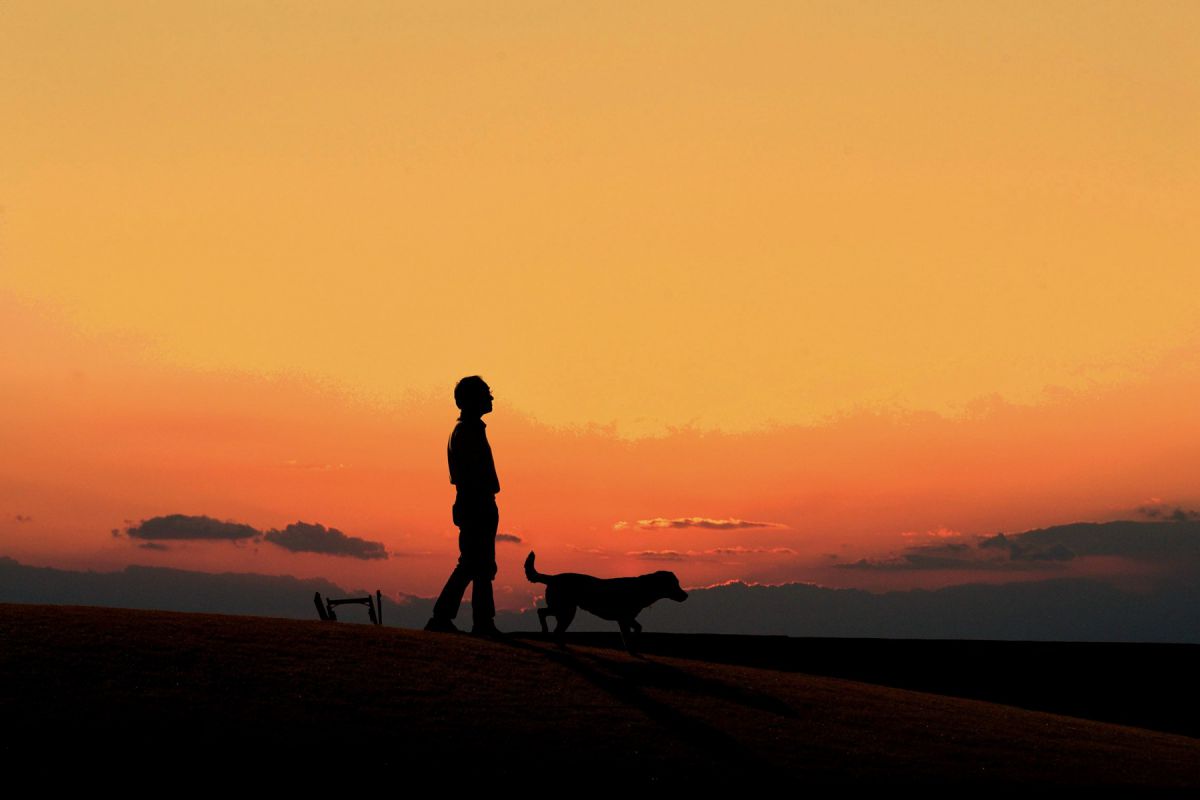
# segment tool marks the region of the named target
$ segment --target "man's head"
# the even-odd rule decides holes
[[[456,406],[465,413],[481,416],[492,411],[493,398],[489,387],[479,375],[473,375],[461,379],[455,386],[454,393]]]

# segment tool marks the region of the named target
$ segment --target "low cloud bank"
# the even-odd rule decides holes
[[[687,633],[725,633],[819,637],[950,638],[1061,641],[1123,641],[1200,643],[1200,588],[1193,580],[1165,584],[1149,593],[1130,594],[1101,581],[1086,579],[1056,579],[997,585],[963,585],[933,591],[919,590],[880,593],[797,584],[766,586],[735,582],[707,588],[690,589],[686,603],[656,602],[638,617],[647,631]],[[25,566],[0,556],[0,602],[90,605],[316,619],[312,593],[335,597],[361,596],[370,590],[359,588],[348,590],[325,580],[249,574],[212,574],[171,569],[132,566],[115,573],[78,572]],[[384,598],[384,623],[400,627],[421,628],[430,617],[434,599],[397,595]],[[520,612],[499,612],[496,625],[507,631],[534,631],[540,628],[533,608]],[[614,624],[581,612],[571,630],[614,630]],[[352,611],[343,616],[348,621],[366,622],[366,614],[356,615]],[[501,564],[502,571],[519,569],[515,562]],[[458,616],[470,620],[469,603]]]

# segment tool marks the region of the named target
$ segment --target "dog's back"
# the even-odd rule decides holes
[[[575,605],[601,618],[613,621],[632,618],[653,601],[645,602],[647,593],[642,588],[640,578],[624,578],[602,579],[587,575],[574,573],[563,573],[552,577],[547,584],[546,601],[548,606],[553,607],[566,604]]]

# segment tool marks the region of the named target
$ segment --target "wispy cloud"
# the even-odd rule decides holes
[[[928,538],[939,539],[960,538],[963,536],[962,532],[952,529],[944,527],[928,530],[922,533],[914,531],[905,531],[900,534],[902,537],[911,539]]]
[[[790,548],[784,547],[761,547],[751,548],[739,546],[728,546],[708,549],[700,552],[704,554],[721,555],[769,554],[780,555],[795,555],[796,551]]]
[[[30,516],[22,514],[17,514],[14,516],[14,520],[19,523],[26,523],[30,522],[34,519]]]
[[[727,546],[698,550],[650,550],[629,552],[625,555],[643,560],[662,561],[709,560],[748,555],[795,555],[797,551],[786,547],[758,547]]]
[[[672,550],[652,550],[648,551],[631,552],[626,555],[642,560],[653,561],[681,561],[686,560],[686,556],[682,553]]]
[[[583,547],[572,544],[568,544],[567,549],[573,552],[590,554],[606,558],[610,556],[609,552],[601,548],[593,547]]]
[[[700,517],[666,518],[659,518],[632,521],[619,521],[613,525],[613,530],[653,530],[697,528],[702,529],[725,530],[757,528],[784,528],[788,526],[778,523],[751,521],[732,518],[719,519]]]
[[[496,542],[502,542],[518,544],[522,542],[522,539],[517,535],[505,533],[500,533],[496,535]]]

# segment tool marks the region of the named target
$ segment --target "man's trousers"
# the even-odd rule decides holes
[[[495,613],[492,582],[497,573],[495,554],[496,535],[498,528],[498,509],[494,497],[485,495],[481,497],[458,497],[453,507],[453,521],[459,528],[459,541],[460,557],[435,604],[432,616],[449,621],[456,617],[468,583],[473,584],[472,603],[473,622],[477,626],[491,626]]]

